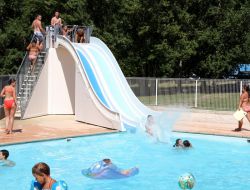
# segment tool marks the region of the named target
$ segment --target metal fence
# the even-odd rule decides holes
[[[161,78],[146,78],[128,77],[127,80],[131,88],[140,101],[146,105],[163,106],[183,106],[188,108],[192,108],[212,110],[221,110],[230,111],[235,110],[238,106],[238,104],[240,93],[244,84],[249,84],[250,80],[243,80],[205,79],[195,80],[191,79]]]

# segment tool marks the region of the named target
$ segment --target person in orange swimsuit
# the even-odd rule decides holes
[[[240,97],[238,109],[243,109],[243,111],[247,112],[246,118],[247,118],[250,123],[250,104],[249,99],[250,97],[249,92],[250,94],[249,90],[249,86],[248,85],[244,85],[242,91],[242,93]],[[237,128],[233,131],[241,131],[242,129],[243,124],[243,120],[244,119],[240,120],[238,124],[238,128]]]
[[[6,133],[8,134],[10,133],[11,135],[13,128],[14,120],[16,108],[16,93],[15,89],[16,81],[15,79],[10,79],[8,85],[3,88],[1,92],[1,97],[4,97],[4,108],[6,120]]]

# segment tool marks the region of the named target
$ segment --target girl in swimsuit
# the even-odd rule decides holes
[[[31,72],[33,73],[34,70],[37,57],[41,49],[41,46],[39,45],[39,41],[38,41],[35,39],[33,39],[31,43],[28,45],[27,49],[29,52],[29,59],[31,62]]]
[[[10,79],[9,81],[9,85],[5,86],[2,90],[1,93],[1,97],[4,97],[4,108],[6,120],[6,133],[8,134],[10,133],[11,135],[13,128],[14,120],[16,108],[16,93],[15,88],[16,80],[14,79]]]
[[[51,190],[53,185],[56,181],[50,177],[50,169],[48,165],[45,163],[41,162],[36,164],[35,164],[32,169],[32,173],[36,180],[41,186],[41,189],[44,190]]]
[[[249,100],[250,96],[249,95],[249,87],[248,85],[244,85],[243,87],[242,94],[241,93],[239,104],[238,109],[243,109],[246,113],[247,111],[247,115],[246,116],[249,122],[250,122],[250,114],[249,105],[250,107],[249,102],[250,104]],[[243,124],[243,120],[244,119],[240,120],[238,124],[238,128],[235,129],[235,131],[241,131],[242,129]]]

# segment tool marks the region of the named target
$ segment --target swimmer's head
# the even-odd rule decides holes
[[[110,164],[111,163],[111,159],[106,158],[102,160],[104,161],[103,162],[107,163],[105,164]]]
[[[45,183],[46,185],[46,182],[50,176],[50,169],[48,165],[45,163],[42,162],[35,164],[32,169],[32,173],[36,180],[38,182],[43,186]]]
[[[37,175],[41,176],[45,175],[49,176],[50,174],[50,170],[49,166],[45,163],[41,162],[36,164],[35,164],[32,169],[32,173],[33,175]]]
[[[0,160],[5,160],[9,157],[9,153],[8,150],[0,150]]]
[[[147,121],[149,124],[153,124],[154,123],[154,119],[152,115],[148,115],[147,117]]]
[[[183,143],[184,147],[192,147],[191,143],[187,140],[184,140]]]
[[[176,141],[174,145],[172,146],[177,147],[182,147],[183,145],[183,143],[181,139],[176,139]]]

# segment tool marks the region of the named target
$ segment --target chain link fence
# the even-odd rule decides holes
[[[192,108],[212,110],[216,110],[231,111],[235,110],[238,106],[238,104],[240,93],[244,84],[249,84],[250,80],[240,80],[212,79],[204,79],[196,80],[192,79],[160,78],[146,78],[128,77],[127,80],[131,88],[140,101],[146,105],[157,106],[183,106],[188,108]]]

